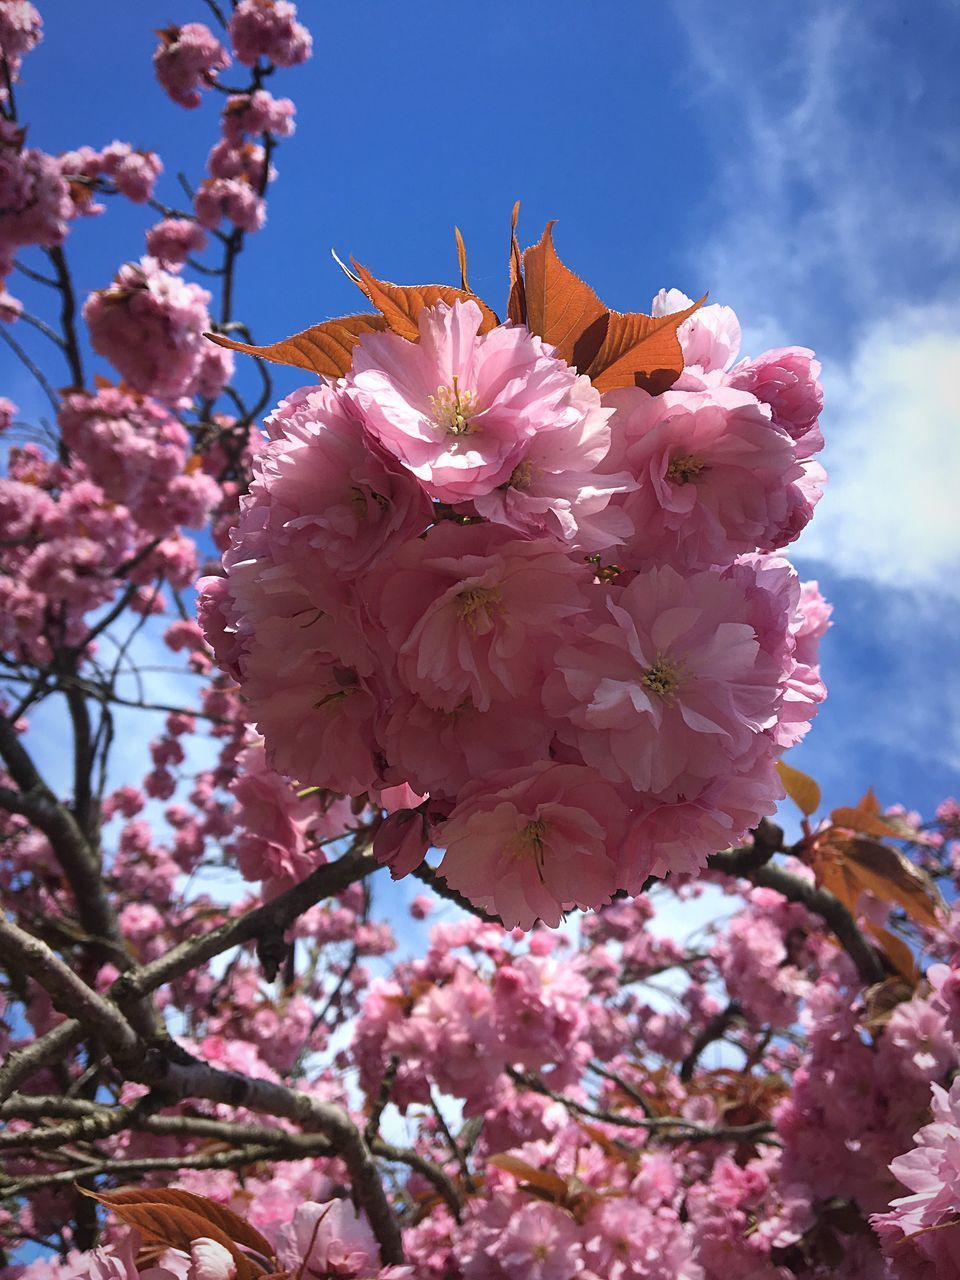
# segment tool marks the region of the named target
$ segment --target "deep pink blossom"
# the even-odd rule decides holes
[[[204,362],[210,345],[202,336],[211,323],[208,308],[210,293],[161,269],[155,260],[143,257],[139,264],[128,263],[121,267],[113,284],[89,296],[82,311],[95,349],[112,362],[126,380],[139,391],[170,400],[195,393],[204,375]],[[228,358],[219,365],[223,378],[233,369],[229,352],[223,352]]]
[[[545,706],[556,720],[560,737],[580,752],[582,759],[616,783],[629,783],[637,792],[654,792],[665,800],[694,799],[712,779],[722,775],[750,752],[758,736],[775,724],[779,693],[779,664],[758,641],[748,595],[732,577],[709,570],[684,577],[674,568],[666,567],[638,574],[627,587],[612,592],[604,605],[584,623],[582,633],[556,653],[556,668],[544,687]]]
[[[371,602],[404,685],[431,706],[452,712],[467,699],[481,712],[498,700],[524,698],[542,680],[568,620],[585,611],[589,570],[562,554],[552,540],[529,541],[513,537],[510,531],[489,526],[462,528],[446,522],[430,531],[424,539],[406,542],[372,589]]]
[[[238,61],[251,67],[262,57],[278,66],[286,67],[301,63],[311,56],[312,38],[308,29],[296,19],[297,7],[288,0],[240,0],[230,20],[229,30]]]
[[[192,108],[199,106],[201,99],[201,90],[214,82],[217,72],[230,66],[230,57],[220,42],[203,23],[192,22],[179,26],[172,26],[160,32],[161,41],[154,54],[154,66],[158,81],[173,100],[181,106]]]
[[[179,218],[166,218],[149,229],[146,234],[147,253],[168,268],[183,266],[190,254],[202,251],[208,241],[204,229],[191,219]]]

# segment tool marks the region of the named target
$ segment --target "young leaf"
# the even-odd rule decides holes
[[[886,1024],[897,1007],[901,1004],[912,999],[916,985],[915,978],[907,981],[900,977],[890,977],[866,990],[864,994],[864,1025],[871,1031]],[[874,926],[871,931],[882,947],[885,941],[880,935],[887,932]],[[912,965],[914,959],[900,939],[893,939],[897,944],[905,949]],[[885,934],[888,938],[893,935]]]
[[[201,1238],[212,1239],[230,1252],[237,1269],[237,1280],[257,1280],[262,1271],[251,1262],[226,1232],[208,1218],[150,1191],[135,1192],[111,1203],[109,1193],[99,1194],[80,1187],[84,1194],[108,1206],[126,1225],[133,1227],[148,1241],[152,1241],[189,1253],[192,1242]]]
[[[383,317],[375,314],[359,314],[338,318],[315,325],[288,338],[267,346],[258,346],[236,341],[222,334],[208,333],[203,335],[219,346],[256,356],[272,362],[306,369],[318,374],[340,377],[348,372],[351,365],[353,348],[365,333],[384,331],[387,325]]]
[[[877,943],[889,962],[891,967],[905,982],[915,987],[918,977],[916,961],[910,949],[903,940],[880,926],[868,920],[866,924],[867,930]]]
[[[788,795],[797,805],[805,816],[810,816],[815,813],[820,804],[821,796],[819,785],[811,777],[781,761],[776,766],[782,783]]]
[[[457,247],[459,265],[462,291],[466,293],[473,293],[468,284],[467,269],[467,258],[464,240],[459,227],[454,227]]]
[[[488,1163],[520,1179],[543,1195],[558,1204],[563,1202],[568,1193],[568,1185],[566,1179],[555,1173],[539,1169],[508,1153],[499,1153],[488,1157]]]
[[[570,363],[574,363],[574,350],[581,336],[607,314],[607,309],[591,288],[564,265],[556,254],[552,238],[552,221],[546,227],[539,242],[526,250],[523,255],[523,275],[527,316],[526,323],[531,331],[556,348],[556,355]]]
[[[895,822],[882,817],[879,803],[871,787],[856,807],[841,807],[832,811],[831,818],[834,825],[851,829],[861,834],[901,839],[910,834]]]
[[[880,899],[899,903],[914,920],[935,928],[939,922],[938,912],[943,905],[935,887],[926,874],[897,849],[871,839],[855,838],[843,842],[843,847],[848,861],[855,869],[860,882]]]
[[[200,1195],[178,1188],[130,1188],[98,1193],[98,1198],[101,1204],[114,1209],[121,1204],[164,1203],[181,1206],[206,1219],[221,1230],[237,1244],[252,1250],[266,1259],[273,1258],[273,1248],[267,1239],[248,1222],[226,1206]]]
[[[527,324],[527,313],[525,289],[522,271],[523,260],[516,233],[520,204],[518,200],[513,207],[511,219],[510,276],[510,289],[508,303],[508,318],[516,324]]]
[[[381,313],[389,330],[413,342],[419,339],[418,316],[423,309],[441,302],[451,305],[455,302],[471,300],[480,307],[483,317],[479,332],[484,333],[500,324],[498,317],[483,301],[474,295],[452,286],[431,284],[411,286],[402,286],[378,279],[366,268],[352,260],[360,280],[360,287]]]
[[[640,313],[610,312],[602,342],[592,362],[585,370],[599,391],[604,392],[627,386],[639,385],[655,395],[667,390],[676,381],[683,369],[683,356],[677,333],[679,326],[701,306],[706,299],[705,295],[685,310],[660,317],[653,317]]]

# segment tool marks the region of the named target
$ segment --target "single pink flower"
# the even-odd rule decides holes
[[[619,471],[627,470],[637,479],[634,490],[613,500],[628,515],[636,531],[621,555],[632,568],[665,561],[693,569],[726,563],[739,554],[782,545],[795,514],[790,486],[802,476],[790,437],[771,423],[768,409],[749,394],[720,387],[704,391],[670,391],[655,397],[633,387],[606,395],[604,403],[618,409],[612,427],[615,445],[607,464]]]
[[[264,424],[273,439],[259,456],[258,494],[285,510],[284,530],[297,533],[296,544],[308,549],[329,569],[350,579],[423,531],[433,522],[432,506],[418,482],[366,438],[349,401],[333,386],[323,383],[318,386],[299,389],[281,402]]]
[[[592,579],[588,568],[565,555],[552,540],[531,541],[512,537],[508,530],[486,525],[462,527],[445,521],[422,538],[406,543],[370,586],[369,607],[383,629],[388,652],[394,653],[401,682],[429,705],[451,712],[468,699],[482,712],[497,700],[524,698],[536,687],[546,672],[566,621],[587,609],[585,590]]]
[[[446,851],[439,870],[449,883],[472,900],[501,916],[505,926],[529,929],[538,918],[551,927],[559,924],[563,912],[575,906],[594,907],[609,899],[616,888],[614,857],[627,812],[615,791],[593,769],[544,761],[534,766],[488,777],[467,788],[450,817],[440,826],[435,840]]]
[[[779,693],[780,664],[763,649],[755,631],[752,605],[744,586],[728,575],[706,571],[685,576],[665,566],[636,575],[627,587],[611,591],[605,606],[583,623],[576,642],[564,645],[556,655],[556,668],[544,685],[544,705],[556,721],[560,738],[578,750],[584,760],[614,782],[628,783],[639,793],[657,793],[663,800],[694,799],[709,781],[728,772],[750,749],[756,737],[775,724]]]
[[[479,336],[482,314],[474,301],[457,302],[451,307],[442,304],[422,310],[418,318],[421,339],[416,344],[389,333],[365,335],[354,350],[348,389],[370,434],[417,476],[432,497],[453,503],[478,497],[508,483],[525,445],[538,431],[577,430],[589,414],[600,413],[599,399],[564,361],[554,358],[539,338],[520,326],[500,326]]]

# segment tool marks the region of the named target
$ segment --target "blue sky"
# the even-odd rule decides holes
[[[960,623],[960,266],[959,5],[953,0],[906,6],[899,0],[815,0],[800,7],[782,0],[682,0],[658,5],[627,0],[485,0],[479,7],[454,0],[350,0],[339,5],[304,0],[300,10],[315,34],[315,57],[304,67],[280,73],[270,88],[298,102],[298,134],[280,149],[267,229],[243,253],[237,309],[265,341],[358,306],[358,295],[329,260],[331,246],[400,281],[455,279],[454,223],[467,237],[472,285],[495,306],[503,304],[509,209],[521,198],[524,243],[556,216],[559,251],[613,307],[642,310],[661,285],[734,305],[744,325],[747,354],[787,342],[813,346],[825,362],[827,459],[834,481],[795,557],[804,576],[816,576],[837,608],[823,656],[831,697],[794,762],[823,781],[827,803],[848,803],[872,783],[883,800],[928,809],[960,785],[960,685],[956,672]],[[195,113],[174,107],[151,78],[154,28],[207,16],[200,1],[98,0],[98,5],[45,4],[46,42],[28,59],[19,96],[31,143],[51,151],[121,139],[158,150],[168,166],[157,194],[176,203],[178,168],[196,183],[216,130],[214,95]],[[80,223],[68,246],[82,290],[105,285],[120,258],[139,256],[150,213],[111,203],[108,219]],[[2,392],[37,413],[42,404],[4,350]],[[298,385],[297,373],[280,370],[278,392]]]

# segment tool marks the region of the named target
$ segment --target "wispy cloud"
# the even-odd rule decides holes
[[[713,134],[720,170],[706,201],[715,218],[712,231],[695,255],[716,296],[735,306],[767,335],[846,350],[854,323],[895,300],[947,299],[956,281],[960,228],[952,196],[960,180],[960,149],[955,130],[958,91],[945,52],[960,35],[960,12],[937,4],[912,16],[890,0],[817,0],[788,14],[784,7],[678,0],[673,11],[688,35],[691,55],[691,92],[702,99],[704,128]]]

